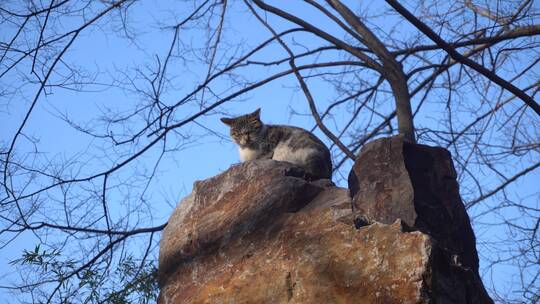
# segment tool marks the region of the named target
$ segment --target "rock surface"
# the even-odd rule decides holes
[[[349,186],[353,200],[353,207],[357,213],[362,214],[369,223],[374,221],[389,224],[400,218],[409,226],[424,232],[435,238],[447,255],[466,267],[471,269],[478,275],[479,263],[476,248],[475,238],[470,221],[460,197],[456,174],[450,154],[446,149],[406,143],[400,135],[394,137],[378,139],[365,145],[359,155],[349,176]]]
[[[492,303],[473,270],[458,265],[450,259],[438,240],[424,232],[411,230],[405,219],[360,225],[355,220],[358,214],[352,211],[349,191],[324,181],[310,182],[303,179],[303,171],[289,164],[270,160],[260,160],[237,165],[217,176],[195,184],[193,192],[179,204],[170,219],[161,239],[158,276],[161,291],[158,303],[398,303]]]
[[[198,255],[206,253],[213,253],[234,239],[252,231],[260,226],[264,226],[286,211],[296,211],[305,205],[323,189],[296,176],[303,176],[303,171],[287,163],[265,160],[256,162],[250,162],[235,166],[215,177],[195,183],[192,193],[187,197],[183,199],[170,218],[164,231],[160,245],[159,262],[160,271],[159,276],[160,284],[164,284],[168,277],[168,273],[175,270],[178,265],[183,265]]]

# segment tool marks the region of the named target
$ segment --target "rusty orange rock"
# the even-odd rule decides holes
[[[161,292],[158,302],[163,304],[194,303],[491,303],[473,272],[452,263],[431,236],[420,231],[411,231],[400,219],[390,224],[376,223],[356,228],[348,190],[323,181],[311,182],[304,180],[302,171],[286,163],[269,160],[249,162],[236,166],[217,176],[196,184],[192,193],[177,206],[163,235],[160,246],[159,277]]]
[[[365,145],[359,155],[349,175],[349,185],[353,199],[353,208],[368,220],[389,224],[400,218],[409,226],[426,233],[435,238],[448,255],[457,257],[462,264],[471,269],[478,275],[479,264],[475,238],[466,210],[461,200],[454,166],[449,152],[444,148],[408,143],[400,135],[376,140]]]

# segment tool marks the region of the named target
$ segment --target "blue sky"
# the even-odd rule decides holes
[[[303,95],[297,89],[295,79],[289,76],[264,86],[220,107],[210,115],[204,116],[183,128],[185,138],[179,135],[171,137],[170,146],[180,145],[180,151],[166,154],[159,164],[156,181],[151,183],[145,194],[150,206],[147,213],[138,214],[137,219],[144,223],[158,225],[166,221],[176,203],[190,192],[194,181],[214,176],[239,161],[236,147],[228,137],[228,128],[218,120],[223,114],[243,114],[261,107],[263,122],[278,124],[289,124],[310,129],[315,125],[308,113]],[[40,161],[72,160],[87,173],[98,172],[116,162],[136,147],[125,150],[83,134],[69,127],[66,122],[58,119],[58,115],[65,114],[81,126],[98,125],[102,123],[98,118],[109,109],[120,112],[127,111],[140,103],[142,97],[129,90],[99,84],[87,85],[85,92],[81,92],[56,88],[41,97],[24,132],[39,139]],[[114,34],[120,29],[104,21],[99,28],[82,34],[67,55],[65,60],[80,67],[99,72],[96,76],[100,83],[114,82],[111,76],[125,73],[137,77],[133,67],[156,66],[155,56],[163,58],[173,33],[158,27],[172,23],[175,14],[185,16],[178,2],[153,0],[135,4],[129,19],[133,29],[138,35],[134,41],[116,38]],[[121,182],[140,182],[131,176],[139,170],[151,170],[159,156],[159,147],[153,147],[131,167],[115,176],[118,186],[108,197],[112,215],[120,217],[128,209],[138,205],[136,201],[126,200],[128,188]],[[239,9],[241,3],[234,3],[230,13],[226,40],[231,43],[231,51],[237,46],[247,47],[269,37],[267,32]],[[0,142],[8,142],[24,116],[35,86],[28,85],[21,88],[21,99],[0,102]],[[205,67],[194,65],[183,66],[173,65],[168,68],[175,71],[170,88],[162,97],[171,103],[198,84],[206,71]],[[7,285],[18,276],[17,270],[9,265],[9,261],[19,258],[23,249],[33,249],[37,240],[33,235],[25,234],[0,251],[0,285]],[[510,197],[523,197],[538,207],[538,197],[530,194],[535,193],[540,174],[535,171],[524,180],[520,180],[506,191]],[[507,230],[501,224],[476,230],[481,257],[496,253],[488,252],[489,248],[480,243],[498,239]],[[491,278],[499,290],[512,287],[516,279],[515,267],[497,267]],[[325,83],[313,81],[310,85],[316,100],[327,102],[333,92]],[[257,55],[260,58],[281,58],[284,53],[277,45]],[[20,137],[15,148],[23,156],[34,148],[27,139]],[[194,103],[176,114],[179,120],[199,110]],[[197,44],[201,37],[181,31],[182,42]],[[289,26],[273,16],[267,20],[279,30]],[[227,81],[215,83],[213,89],[225,92],[229,90]],[[11,302],[11,297],[5,289],[0,289],[2,303]],[[291,11],[309,14],[305,7],[295,6],[291,0]],[[12,75],[0,81],[7,83],[17,83],[19,76]],[[333,178],[341,186],[346,186],[346,179],[338,175]],[[485,222],[493,221],[495,214],[474,219]],[[417,119],[426,123],[436,123],[427,115]],[[246,73],[245,77],[255,80],[259,75]],[[339,121],[345,113],[336,113],[334,120]],[[63,25],[69,28],[79,21],[74,20]],[[388,25],[394,24],[393,17],[385,17]],[[482,212],[482,208],[474,208],[471,213],[478,214]],[[329,24],[324,18],[320,18],[320,25]],[[316,134],[329,143],[317,129]],[[407,27],[398,29],[407,35]],[[144,81],[138,79],[137,84],[144,86]],[[61,212],[52,207],[48,212]],[[302,44],[310,45],[309,37]],[[345,176],[351,163],[342,172]],[[51,197],[60,195],[52,192]],[[113,128],[113,132],[123,131]],[[137,252],[141,248],[131,248]]]

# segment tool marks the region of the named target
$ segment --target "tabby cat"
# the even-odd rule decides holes
[[[260,119],[260,108],[254,112],[234,118],[221,118],[221,121],[230,127],[230,135],[239,147],[240,157],[241,161],[248,161],[256,159],[270,159],[292,163],[302,168],[306,171],[308,177],[312,179],[331,179],[332,165],[330,153],[328,149],[323,142],[310,132],[301,128],[291,126],[277,125],[264,125]]]

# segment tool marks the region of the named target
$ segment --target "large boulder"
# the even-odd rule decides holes
[[[161,292],[158,302],[163,304],[196,303],[491,303],[475,273],[460,266],[448,258],[443,247],[430,235],[420,231],[414,231],[399,218],[390,224],[376,222],[360,226],[356,220],[357,212],[352,210],[348,189],[335,187],[328,181],[309,182],[304,179],[302,170],[286,163],[269,160],[259,160],[236,165],[218,176],[196,183],[192,193],[179,204],[170,219],[161,239],[158,276]]]
[[[234,166],[225,172],[215,177],[195,183],[192,193],[182,200],[171,216],[164,231],[160,245],[159,262],[159,278],[160,284],[165,284],[168,278],[168,274],[187,264],[194,258],[202,254],[214,254],[232,240],[268,224],[285,212],[296,211],[305,205],[323,189],[298,177],[305,175],[302,170],[287,163],[268,160],[256,161]]]
[[[349,175],[349,182],[354,210],[368,222],[392,223],[400,218],[405,224],[428,234],[437,240],[441,249],[457,264],[472,270],[478,276],[479,264],[474,233],[468,216],[459,194],[459,188],[450,153],[444,148],[409,143],[400,136],[377,139],[365,145],[357,158]]]

